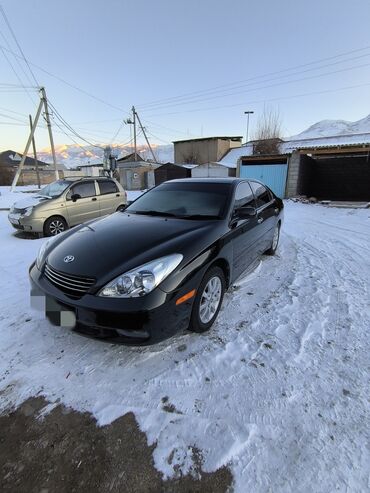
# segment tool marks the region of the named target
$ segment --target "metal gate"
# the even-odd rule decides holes
[[[288,164],[269,164],[242,164],[240,167],[240,177],[243,178],[256,179],[267,185],[279,198],[284,198],[286,185]]]

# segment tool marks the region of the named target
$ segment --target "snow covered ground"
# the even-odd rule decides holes
[[[42,395],[51,403],[45,412],[59,401],[77,410],[91,412],[102,426],[130,411],[134,413],[150,444],[155,443],[154,458],[156,467],[168,477],[191,470],[192,464],[191,446],[199,448],[203,457],[203,470],[212,471],[227,463],[233,473],[235,492],[319,492],[338,491],[364,492],[370,489],[369,333],[370,323],[370,210],[328,209],[319,205],[305,205],[287,201],[285,223],[278,255],[264,258],[227,293],[218,321],[207,335],[184,334],[154,347],[136,348],[117,346],[83,338],[64,329],[53,327],[29,307],[27,269],[44,239],[28,240],[16,237],[7,222],[5,212],[0,212],[0,275],[2,290],[0,305],[0,411],[19,404],[31,396]]]
[[[37,191],[37,185],[32,186],[17,186],[15,190],[11,192],[11,186],[0,186],[0,209],[8,209],[12,206],[15,201],[21,200],[28,197],[30,193]]]

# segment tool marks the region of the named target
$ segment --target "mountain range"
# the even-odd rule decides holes
[[[57,161],[69,168],[73,168],[81,165],[102,163],[104,151],[103,144],[101,148],[87,145],[83,147],[76,145],[59,145],[55,147]],[[166,145],[159,145],[151,144],[154,153],[157,161],[161,163],[173,162],[174,158],[174,149],[172,144]],[[129,145],[114,145],[113,143],[112,148],[119,158],[134,152],[133,146]],[[147,146],[141,145],[137,145],[137,151],[144,160],[152,160],[153,158]],[[50,149],[44,149],[38,152],[40,159],[51,162],[51,154]]]
[[[314,124],[299,134],[284,139],[285,141],[344,135],[370,133],[370,114],[364,118],[354,122],[342,120],[323,120]],[[81,147],[77,145],[59,145],[55,148],[58,163],[62,164],[69,168],[73,168],[85,164],[94,164],[101,163],[103,158],[103,150],[104,144],[100,147],[92,146],[88,146]],[[172,144],[164,145],[151,144],[158,163],[174,162],[174,147]],[[119,158],[134,152],[132,145],[113,145],[112,146]],[[38,152],[38,157],[40,161],[52,162],[50,149],[44,149]],[[139,145],[137,148],[138,153],[145,159],[153,159],[147,146]],[[13,151],[6,151],[6,160],[9,159],[8,153],[17,154]],[[32,164],[31,162],[26,164]]]
[[[325,137],[344,135],[357,134],[370,133],[370,114],[364,118],[354,122],[343,120],[323,120],[316,123],[297,135],[292,136],[285,140],[297,140],[310,138]]]

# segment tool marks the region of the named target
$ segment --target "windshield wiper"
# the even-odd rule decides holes
[[[136,214],[143,215],[157,216],[170,217],[179,217],[172,213],[167,212],[151,210],[147,211],[133,210],[135,211],[126,210],[125,212],[129,213],[132,212]]]
[[[190,219],[194,220],[201,219],[220,219],[220,217],[216,215],[197,214],[194,214],[190,215],[182,215],[177,217],[181,217],[183,219]]]

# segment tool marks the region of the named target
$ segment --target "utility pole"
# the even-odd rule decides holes
[[[139,124],[146,140],[148,146],[153,158],[154,162],[157,163],[157,160],[155,156],[153,151],[146,134],[144,127],[143,127],[140,119],[138,114],[136,113],[137,118],[139,122]]]
[[[134,160],[137,161],[137,150],[136,133],[136,113],[134,105],[132,108],[133,116],[134,135]]]
[[[45,114],[45,118],[47,125],[52,154],[55,171],[56,180],[60,179],[59,178],[59,173],[57,167],[55,151],[53,138],[50,120],[50,114],[49,116],[48,106],[45,88],[41,86],[40,90],[42,95],[42,99],[44,104]]]
[[[248,141],[249,131],[249,118],[251,114],[254,114],[254,111],[246,111],[243,113],[247,115],[247,122],[246,139],[246,145]]]
[[[18,181],[19,177],[24,165],[31,143],[33,142],[35,130],[36,130],[41,113],[43,107],[44,109],[45,117],[49,134],[50,143],[52,152],[56,179],[59,179],[59,175],[56,162],[56,158],[54,144],[49,115],[46,94],[45,90],[42,86],[40,89],[40,101],[35,118],[35,119],[31,125],[30,133],[18,168],[13,180],[11,187],[11,191],[13,191]],[[35,146],[34,148],[34,155],[35,153]]]
[[[11,186],[11,191],[14,191],[14,189],[18,181],[20,174],[22,170],[29,150],[39,119],[44,103],[43,99],[41,98],[33,124],[31,128],[30,134],[27,141],[21,160]]]
[[[132,110],[133,116],[132,121],[130,117],[126,120],[124,120],[124,123],[128,124],[133,125],[134,129],[134,153],[135,159],[133,160],[137,161],[137,143],[136,124],[136,120],[137,120],[142,131],[146,141],[149,149],[153,158],[154,162],[158,164],[158,162],[148,139],[145,129],[142,124],[139,116],[134,106],[132,106]]]
[[[38,186],[39,190],[41,187],[39,171],[38,164],[37,154],[36,150],[35,139],[33,135],[32,140],[33,152],[34,156],[36,172]],[[33,116],[29,115],[30,129],[31,132],[32,130],[32,117]]]

